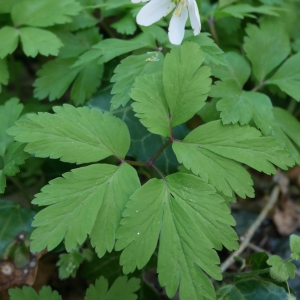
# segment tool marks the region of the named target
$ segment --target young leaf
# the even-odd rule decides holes
[[[265,82],[268,84],[274,84],[278,86],[282,91],[286,93],[293,98],[298,101],[300,101],[300,52],[294,55],[284,62],[276,72],[270,79]]]
[[[72,21],[71,16],[75,16],[80,12],[81,8],[80,4],[74,0],[43,0],[42,2],[39,0],[20,0],[12,7],[11,16],[15,26],[18,27],[21,25],[26,25],[36,27],[45,27],[52,26],[56,24],[62,24],[67,23]]]
[[[182,141],[175,141],[173,144],[173,149],[177,157],[178,161],[195,174],[208,181],[218,190],[225,194],[230,196],[233,190],[241,197],[249,196],[253,197],[252,181],[249,174],[239,163],[245,164],[259,171],[263,171],[267,174],[275,174],[276,170],[272,164],[276,165],[283,169],[294,164],[294,160],[281,147],[273,137],[261,137],[261,133],[257,130],[248,126],[232,125],[224,125],[219,121],[214,121],[198,127],[194,130]]]
[[[22,289],[18,288],[14,288],[9,290],[9,292],[10,300],[62,300],[62,298],[58,293],[57,291],[52,291],[50,287],[46,286],[42,287],[38,294],[36,292],[33,288],[28,286],[24,286]]]
[[[31,248],[34,252],[47,248],[52,251],[65,237],[65,244],[67,251],[71,251],[84,242],[88,234],[91,234],[92,244],[96,247],[96,251],[101,257],[107,251],[112,251],[115,240],[115,232],[119,224],[121,218],[121,214],[131,194],[140,186],[136,171],[129,165],[123,164],[119,167],[111,165],[101,164],[97,164],[76,169],[71,172],[63,174],[63,178],[58,178],[54,180],[50,181],[49,185],[45,186],[32,202],[41,206],[49,205],[48,207],[39,212],[36,216],[32,225],[37,228],[32,234],[32,239]]]
[[[212,68],[212,74],[223,81],[226,80],[234,80],[240,89],[242,89],[244,85],[247,81],[248,80],[251,73],[251,69],[249,64],[247,60],[242,56],[241,55],[234,52],[226,52],[224,55],[224,60],[225,58],[226,65],[217,66],[213,65]]]
[[[260,277],[258,278],[253,278],[245,277],[244,279],[236,281],[232,284],[224,286],[217,291],[217,300],[224,300],[256,300],[261,299],[284,300],[282,299],[288,300],[288,294],[283,287],[279,286]]]
[[[59,267],[59,278],[61,279],[65,279],[71,276],[75,278],[78,269],[80,265],[84,259],[83,255],[76,250],[75,250],[68,253],[59,255],[59,260],[56,265]]]
[[[135,83],[130,95],[135,101],[132,105],[136,117],[140,118],[140,121],[150,132],[161,135],[165,137],[170,137],[170,129],[171,127],[168,106],[165,99],[164,93],[163,80],[163,75],[161,71],[157,73],[141,76],[136,79]]]
[[[228,79],[221,82],[216,82],[211,91],[210,96],[218,98],[222,95],[222,99],[217,104],[217,110],[221,112],[221,117],[224,124],[236,123],[238,122],[242,125],[247,124],[253,119],[258,128],[266,135],[271,134],[271,128],[274,118],[272,110],[273,108],[272,103],[268,96],[262,93],[242,91],[237,85],[236,81],[232,79]]]
[[[23,109],[23,105],[19,103],[19,99],[15,98],[11,98],[13,99],[8,100],[4,105],[0,106],[0,157],[2,156],[3,157],[9,145],[13,142],[13,138],[6,133],[7,129],[13,126],[16,121],[21,113]]]
[[[300,237],[294,234],[293,233],[290,237],[290,248],[292,252],[292,256],[294,260],[295,258],[297,261],[300,257]]]
[[[138,298],[136,294],[134,294],[140,287],[140,280],[136,278],[131,278],[129,279],[125,276],[117,278],[108,290],[108,282],[102,275],[95,283],[95,285],[90,285],[85,296],[85,300],[114,300],[118,299],[127,300],[135,300]]]
[[[245,37],[244,49],[253,66],[253,71],[256,78],[261,83],[271,71],[275,68],[287,57],[290,52],[290,48],[289,37],[285,30],[285,29],[280,20],[270,19],[263,19],[260,23],[260,28],[252,24],[248,24],[246,31],[249,37]]]
[[[25,143],[29,143],[24,150],[31,154],[35,154],[38,157],[43,157],[58,158],[65,162],[78,163],[76,164],[95,162],[115,154],[118,158],[124,158],[127,153],[130,143],[130,138],[127,126],[119,119],[107,113],[103,114],[98,110],[85,107],[81,108],[76,108],[70,105],[65,104],[62,108],[57,106],[53,108],[55,114],[43,113],[27,115],[28,119],[17,122],[15,127],[10,128],[8,133],[14,136],[17,141]]]
[[[128,56],[126,59],[122,60],[120,64],[116,68],[113,73],[115,73],[111,79],[111,82],[115,82],[112,90],[112,94],[115,94],[111,101],[111,110],[115,110],[121,106],[125,106],[130,99],[129,93],[136,78],[142,75],[147,74],[155,73],[162,70],[163,66],[164,57],[161,52],[152,52],[145,54]]]
[[[115,22],[112,24],[111,25],[112,28],[116,29],[117,32],[121,34],[131,35],[135,32],[137,28],[135,20],[132,16],[131,14],[128,14],[126,15],[116,22]]]
[[[6,85],[8,84],[9,74],[6,61],[7,60],[1,59],[0,60],[0,94],[2,90],[2,86],[1,85]]]
[[[300,130],[300,124],[298,120],[291,114],[287,111],[281,108],[275,107],[273,111],[274,111],[274,115],[275,119],[272,126],[273,134],[274,138],[282,145],[283,145],[290,154],[295,160],[296,164],[300,164],[300,138],[299,134]]]
[[[52,56],[57,56],[60,48],[63,46],[62,42],[51,32],[47,30],[37,28],[29,27],[23,27],[19,29],[20,38],[22,43],[23,50],[26,56],[36,57],[38,53],[45,56],[54,55]]]
[[[219,258],[213,248],[220,250],[223,244],[227,249],[234,249],[239,246],[236,242],[237,236],[230,226],[235,224],[228,207],[222,198],[216,194],[214,188],[201,179],[193,175],[180,173],[171,175],[167,176],[165,181],[156,179],[152,179],[145,184],[132,195],[123,214],[120,227],[117,232],[116,250],[124,249],[121,255],[120,262],[123,267],[124,273],[132,272],[136,267],[140,269],[148,262],[155,249],[159,238],[158,267],[159,279],[161,286],[166,286],[166,290],[169,297],[173,296],[177,290],[180,282],[180,299],[214,299],[214,291],[211,283],[203,272],[204,271],[216,279],[221,279],[220,269],[216,266],[219,262]]]
[[[163,82],[165,97],[167,103],[169,107],[171,118],[171,124],[174,127],[183,123],[190,119],[195,113],[203,107],[211,85],[210,72],[210,68],[206,66],[201,67],[204,59],[204,55],[197,44],[190,42],[186,42],[179,48],[172,49],[171,52],[166,55],[164,63],[163,74]]]
[[[134,38],[130,40],[113,39],[106,39],[93,46],[91,50],[87,52],[80,56],[79,60],[74,64],[74,68],[75,67],[88,62],[97,58],[99,64],[107,62],[118,56],[138,49],[150,47],[155,47],[153,39],[151,35],[145,34],[143,33]]]
[[[19,34],[18,30],[12,27],[8,26],[5,26],[0,29],[0,55],[1,60],[9,54],[12,54],[16,49],[18,45],[19,38]]]
[[[296,267],[293,263],[289,262],[283,262],[282,258],[276,255],[272,255],[267,261],[268,265],[270,265],[271,266],[270,271],[270,276],[274,279],[280,282],[282,282],[287,281],[290,277],[292,280],[295,276],[295,273]]]
[[[0,258],[2,258],[3,252],[7,246],[15,240],[16,236],[23,232],[27,234],[31,233],[32,229],[31,225],[35,212],[27,208],[22,207],[14,202],[1,199],[0,204],[0,222],[1,226],[0,235]]]

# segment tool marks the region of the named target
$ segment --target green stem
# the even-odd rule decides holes
[[[124,160],[124,162],[130,165],[137,166],[148,166],[148,163],[146,162],[141,162],[126,160]]]
[[[240,272],[234,273],[223,272],[223,275],[226,276],[230,277],[237,276],[249,276],[259,274],[264,274],[269,273],[270,268],[266,268],[268,269],[265,269],[253,271],[241,273]]]
[[[214,20],[213,18],[209,18],[207,21],[209,25],[210,30],[213,38],[216,44],[219,45],[219,40],[218,35],[216,31]]]
[[[287,111],[291,113],[292,115],[297,105],[297,102],[293,99],[291,99],[287,108]]]
[[[27,191],[25,190],[16,178],[9,176],[6,177],[20,190],[20,191],[24,196],[28,202],[31,207],[31,198]]]
[[[250,91],[255,92],[265,85],[265,82],[262,80],[262,81]]]
[[[159,156],[172,142],[172,141],[170,138],[154,155],[150,160],[148,163],[152,163],[153,164]]]

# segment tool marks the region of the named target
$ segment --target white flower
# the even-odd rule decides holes
[[[185,25],[189,14],[191,25],[194,30],[194,35],[199,35],[201,28],[200,17],[196,1],[194,0],[150,0],[150,2],[145,5],[139,12],[137,16],[137,23],[143,26],[149,26],[161,19],[163,17],[167,15],[175,8],[173,15],[170,22],[169,29],[169,39],[172,44],[180,45],[182,41],[184,36]],[[148,2],[149,0],[131,0],[133,3]]]

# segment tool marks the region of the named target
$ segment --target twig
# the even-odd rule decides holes
[[[254,234],[275,204],[277,200],[280,190],[279,186],[277,184],[272,191],[272,192],[266,205],[259,215],[256,220],[243,236],[242,241],[241,245],[240,243],[240,248],[234,252],[222,263],[220,267],[223,272],[234,262],[234,258],[235,256],[239,256],[245,249],[249,244]]]

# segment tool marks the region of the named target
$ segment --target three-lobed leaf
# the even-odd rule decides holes
[[[177,157],[178,161],[195,174],[208,181],[218,190],[229,196],[232,194],[232,190],[242,197],[248,196],[253,197],[252,181],[250,175],[240,163],[245,164],[259,171],[263,171],[267,174],[275,174],[276,170],[273,164],[283,169],[293,165],[294,161],[273,137],[261,137],[261,133],[257,130],[246,125],[242,126],[237,124],[231,125],[224,125],[219,121],[213,121],[199,127],[189,133],[183,141],[175,141],[173,144],[173,149]]]
[[[70,105],[65,104],[62,108],[57,106],[53,108],[55,114],[43,113],[28,115],[26,120],[21,120],[7,132],[14,136],[17,141],[29,144],[25,147],[25,151],[38,157],[43,157],[58,158],[65,162],[82,163],[96,162],[112,155],[122,158],[126,155],[130,145],[130,138],[127,126],[119,119],[108,113],[102,114],[100,110],[84,108],[76,108]]]
[[[95,164],[89,166],[76,169],[71,172],[63,174],[63,178],[56,178],[43,188],[33,201],[33,203],[42,206],[49,206],[37,214],[33,223],[33,227],[38,227],[32,234],[31,250],[36,251],[40,251],[47,247],[50,251],[54,248],[64,239],[66,248],[69,251],[75,249],[78,244],[81,245],[85,240],[88,234],[91,236],[91,241],[97,253],[100,257],[104,255],[106,251],[112,251],[115,240],[115,232],[118,227],[124,207],[130,196],[140,185],[136,171],[130,166],[123,163],[120,167],[112,165],[100,164]]]
[[[230,226],[235,224],[228,207],[222,198],[216,193],[214,188],[201,179],[191,174],[178,173],[167,176],[165,180],[151,179],[133,194],[126,206],[121,222],[121,226],[117,232],[116,250],[124,249],[121,255],[120,262],[125,273],[132,272],[136,267],[140,269],[148,262],[155,249],[159,238],[158,266],[159,280],[161,285],[166,287],[167,294],[172,297],[180,285],[180,299],[214,299],[214,292],[213,287],[203,271],[216,279],[221,279],[220,270],[217,266],[219,259],[214,249],[220,250],[223,245],[229,249],[237,249],[236,235]]]
[[[271,266],[270,271],[270,276],[277,281],[282,282],[287,281],[290,277],[292,280],[295,276],[295,273],[296,267],[293,263],[286,261],[285,263],[282,259],[282,258],[276,255],[272,255],[267,261],[268,265],[270,265]]]

